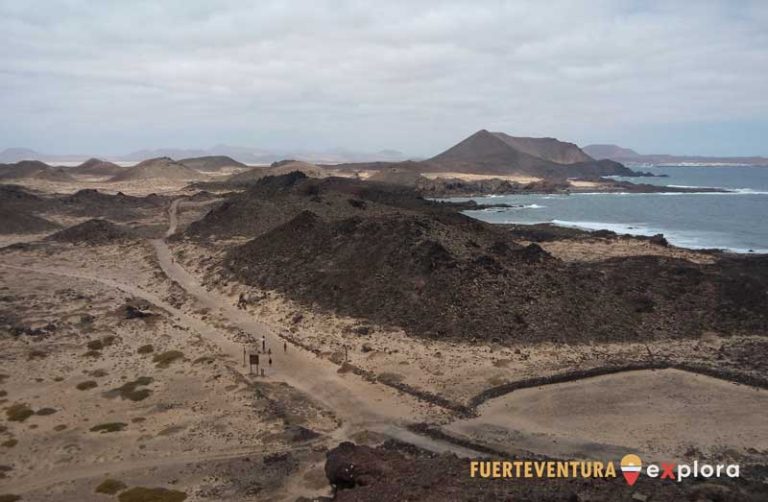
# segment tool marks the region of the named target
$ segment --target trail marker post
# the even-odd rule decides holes
[[[257,354],[250,354],[249,359],[250,366],[249,367],[249,373],[252,373],[252,368],[254,364],[257,366],[257,373],[258,375],[259,367],[259,355]]]

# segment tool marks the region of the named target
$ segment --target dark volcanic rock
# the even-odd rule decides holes
[[[765,500],[768,490],[759,482],[743,479],[733,481],[670,483],[642,476],[633,487],[628,486],[619,472],[617,478],[532,478],[486,479],[470,477],[469,460],[450,455],[436,455],[391,442],[375,448],[345,442],[327,453],[326,476],[336,490],[334,500],[338,502],[377,502],[382,500],[445,501],[463,500],[480,501],[518,500],[523,501],[588,501],[599,502],[632,500],[636,494],[648,496],[648,500],[667,502],[690,500],[728,502]]]
[[[183,159],[178,161],[181,164],[199,171],[208,172],[216,172],[226,168],[236,168],[240,169],[247,168],[248,166],[229,157],[221,155],[223,156],[207,156]]]
[[[508,227],[484,224],[456,212],[451,205],[430,203],[407,191],[345,179],[315,180],[297,176],[271,178],[228,200],[193,227],[191,235],[238,233],[255,236],[251,241],[230,250],[222,263],[224,272],[240,282],[278,291],[301,303],[383,325],[404,328],[409,334],[428,337],[510,341],[554,341],[561,342],[649,340],[661,336],[673,338],[697,337],[704,331],[765,335],[768,329],[768,257],[724,258],[708,266],[677,259],[648,256],[621,258],[592,263],[562,263],[534,244],[523,247],[514,241],[519,238]],[[367,203],[364,210],[349,204],[350,196]]]
[[[17,185],[0,185],[0,234],[18,234],[39,233],[57,229],[59,226],[36,214],[44,203],[42,198]]]
[[[103,219],[92,219],[77,225],[59,231],[47,237],[46,240],[61,242],[76,243],[80,243],[94,245],[106,244],[135,238],[135,235],[129,230]]]
[[[94,189],[83,189],[71,195],[55,197],[48,200],[45,205],[45,210],[58,211],[77,216],[105,217],[112,220],[123,221],[140,217],[148,213],[156,214],[160,210],[170,204],[169,198],[152,194],[142,197],[129,196],[119,192],[113,195],[104,193]]]
[[[0,207],[0,234],[26,234],[41,233],[54,230],[59,227],[55,224],[45,219],[30,213],[11,210]]]
[[[78,166],[70,168],[68,171],[74,174],[100,176],[113,176],[117,174],[132,169],[129,167],[125,167],[106,161],[95,158],[91,158],[84,162]]]
[[[649,238],[649,242],[653,244],[665,247],[667,247],[669,244],[663,234],[657,234]]]

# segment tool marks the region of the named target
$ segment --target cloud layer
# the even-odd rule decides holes
[[[282,148],[399,149],[415,155],[433,154],[481,127],[523,135],[548,135],[579,142],[619,142],[638,149],[734,154],[768,154],[764,140],[768,118],[768,2],[515,1],[389,1],[385,2],[289,1],[49,1],[44,3],[0,0],[0,107],[3,111],[0,147],[27,146],[45,150],[115,153],[142,147],[206,147],[220,142]]]

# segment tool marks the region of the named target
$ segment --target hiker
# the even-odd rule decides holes
[[[287,343],[288,342],[284,341],[284,352],[287,352]]]
[[[268,353],[271,357],[272,351],[271,353],[271,348],[268,349]]]
[[[237,304],[237,308],[240,309],[245,309],[246,304],[245,295],[244,293],[240,293],[239,296]]]
[[[272,359],[270,356],[268,361],[270,368],[272,364]]]
[[[262,367],[261,372],[261,376],[264,377],[265,375],[265,371]]]
[[[266,340],[265,336],[262,336],[262,352],[266,352]]]

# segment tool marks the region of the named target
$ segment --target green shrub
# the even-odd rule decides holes
[[[103,344],[105,347],[113,345],[116,339],[116,335],[106,335],[108,336],[104,336],[101,340]]]
[[[97,382],[90,380],[88,381],[81,382],[76,385],[76,389],[83,391],[88,390],[94,388],[98,386]]]
[[[54,427],[53,430],[59,432],[65,430],[67,427],[67,425],[63,424],[59,424]]]
[[[153,488],[135,487],[121,493],[118,497],[118,502],[182,502],[187,499],[187,494],[183,492],[174,490],[170,490],[163,488]]]
[[[0,390],[0,397],[6,397],[8,395],[7,391],[3,390]]]
[[[133,401],[140,401],[145,399],[151,395],[151,389],[138,389],[137,387],[149,385],[154,380],[150,377],[139,377],[134,381],[128,382],[121,386],[106,393],[105,396],[110,398],[119,396],[123,399],[127,399]]]
[[[153,357],[153,362],[155,362],[158,368],[166,368],[175,361],[184,357],[184,354],[180,351],[175,350],[172,350],[157,354]]]
[[[4,479],[8,476],[5,474],[13,470],[13,466],[4,465],[0,465],[0,479]]]
[[[7,448],[11,448],[17,445],[19,440],[15,439],[9,439],[0,444],[0,446]]]
[[[110,423],[106,423],[97,425],[90,428],[90,432],[98,432],[102,433],[117,432],[123,431],[127,425],[126,423],[118,422],[114,422]]]
[[[137,349],[137,353],[140,354],[148,354],[154,352],[154,346],[150,344],[145,344],[147,345],[143,345]]]
[[[46,416],[54,414],[58,411],[57,410],[53,408],[47,407],[39,409],[36,413],[37,415],[42,416]]]
[[[101,356],[101,352],[97,350],[89,350],[83,354],[83,357],[87,357],[96,358]]]
[[[34,414],[34,412],[27,404],[19,403],[11,406],[6,410],[6,415],[9,421],[24,422],[28,418]]]
[[[30,360],[38,359],[42,359],[48,356],[48,355],[45,351],[39,350],[33,350],[28,353],[27,359]]]
[[[114,495],[123,490],[127,488],[126,484],[118,480],[111,479],[107,479],[102,482],[96,487],[95,492],[110,495]]]
[[[21,500],[21,496],[16,495],[12,494],[0,494],[0,502],[16,502],[20,500]]]
[[[103,341],[99,340],[90,340],[86,345],[89,350],[96,351],[102,350],[104,347]]]

